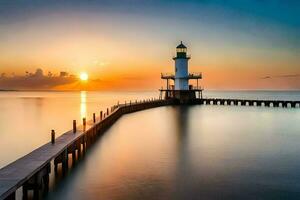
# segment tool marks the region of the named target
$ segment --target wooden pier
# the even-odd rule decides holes
[[[15,199],[16,194],[16,190],[22,187],[23,195],[23,199],[26,199],[28,194],[28,190],[32,190],[35,199],[39,198],[39,193],[43,188],[47,190],[49,183],[49,175],[51,167],[51,162],[53,162],[55,173],[57,173],[58,165],[61,165],[62,171],[64,174],[68,169],[68,162],[69,154],[71,154],[73,163],[77,157],[78,158],[83,155],[89,146],[96,141],[97,137],[103,134],[105,130],[111,126],[118,118],[125,114],[147,109],[162,106],[174,104],[172,100],[159,100],[151,99],[138,102],[131,102],[124,104],[115,105],[110,108],[107,108],[106,112],[101,111],[97,119],[94,113],[93,120],[87,122],[83,119],[83,125],[76,126],[76,121],[73,122],[73,129],[56,138],[55,137],[55,132],[52,130],[51,137],[51,142],[48,143],[6,166],[0,170],[0,199]]]
[[[263,107],[261,106],[268,107],[273,107],[292,108],[299,108],[300,106],[300,101],[296,101],[276,100],[263,100],[247,99],[249,100],[241,99],[232,99],[214,98],[206,98],[202,99],[196,99],[194,103],[196,104],[213,105],[221,105],[244,106],[252,106]]]
[[[49,183],[49,174],[51,170],[51,163],[54,163],[54,170],[57,174],[59,165],[63,174],[68,170],[68,163],[69,155],[72,154],[72,162],[84,155],[88,147],[94,143],[99,136],[123,115],[129,113],[161,106],[172,105],[179,104],[173,99],[164,100],[160,99],[150,99],[137,102],[138,101],[115,105],[105,111],[100,111],[98,118],[94,112],[93,119],[87,122],[84,118],[82,125],[78,126],[77,127],[75,119],[73,122],[73,129],[56,138],[54,129],[51,133],[51,142],[44,145],[1,169],[0,170],[0,199],[15,199],[17,189],[22,188],[23,195],[23,199],[26,199],[28,195],[28,189],[33,191],[34,198],[38,198],[41,190],[43,189],[47,190]],[[211,105],[258,106],[292,108],[300,107],[300,101],[260,100],[225,99],[213,98],[205,98],[203,99],[194,99],[192,104]]]

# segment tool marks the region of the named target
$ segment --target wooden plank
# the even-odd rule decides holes
[[[15,191],[24,184],[24,182],[31,178],[34,174],[38,172],[46,166],[50,161],[61,153],[65,149],[71,144],[83,135],[82,127],[80,127],[75,135],[72,130],[65,133],[56,139],[54,145],[50,142],[42,146],[28,154],[6,166],[0,169],[0,199],[4,199],[11,193]]]

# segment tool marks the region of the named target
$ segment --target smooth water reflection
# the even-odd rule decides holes
[[[299,123],[300,117],[300,111],[295,109],[244,107],[212,106],[170,107],[172,106],[148,110],[123,116],[95,145],[88,153],[84,162],[80,162],[74,170],[49,194],[48,199],[129,199],[259,199],[299,199],[300,195],[300,127]]]
[[[50,138],[50,132],[53,128],[58,136],[72,128],[72,120],[76,120],[81,123],[83,116],[90,120],[94,111],[98,117],[100,110],[105,110],[109,107],[118,102],[123,103],[130,100],[138,100],[155,97],[158,97],[158,92],[69,92],[20,92],[0,92],[0,168],[21,157],[32,151],[38,147],[48,142]],[[203,96],[212,97],[262,99],[275,99],[296,100],[300,99],[300,92],[294,91],[225,91],[205,91]]]
[[[81,91],[80,94],[81,100],[80,109],[80,113],[81,119],[86,118],[87,116],[87,112],[86,97],[86,91]]]
[[[119,101],[122,102],[131,100],[158,97],[157,92],[86,92],[81,92],[0,92],[0,168],[21,157],[50,141],[50,132],[53,128],[56,132],[56,137],[72,128],[72,121],[76,119],[78,123],[82,123],[82,118],[92,119],[93,111],[98,117],[100,111],[115,104]]]

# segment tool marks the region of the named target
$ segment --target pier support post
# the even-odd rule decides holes
[[[100,122],[102,120],[103,116],[103,111],[100,111]]]
[[[86,138],[86,134],[85,134],[82,139],[83,145],[83,154],[85,154],[86,150],[86,143],[87,139]]]
[[[72,165],[74,165],[76,160],[76,146],[77,148],[76,142],[74,142],[66,149],[68,150],[68,154],[71,153],[72,155]]]
[[[96,123],[96,115],[97,114],[93,113],[93,122]]]
[[[56,159],[54,159],[54,172],[56,176],[58,173],[58,161],[57,163]]]
[[[48,192],[49,188],[49,174],[51,170],[51,166],[49,162],[46,166],[39,171],[37,172],[22,185],[23,200],[28,198],[28,190],[33,190],[33,199],[38,199],[40,194],[40,190],[45,193]]]
[[[44,187],[44,193],[48,193],[49,189],[49,174],[51,171],[51,163],[48,163],[44,169],[41,175],[42,176],[42,180]]]
[[[291,102],[291,108],[295,108],[296,107],[296,103],[295,102]]]
[[[76,120],[73,120],[73,133],[76,133],[77,131],[76,124]]]
[[[49,189],[49,173],[45,175],[44,175],[42,179],[44,184],[44,192],[47,193],[48,193]]]
[[[51,143],[54,144],[55,144],[55,131],[53,130],[51,130]]]
[[[28,191],[27,184],[24,184],[22,187],[22,196],[23,194],[22,198],[23,200],[27,200],[28,198]]]
[[[76,159],[76,153],[75,148],[72,152],[72,167],[75,163]]]
[[[86,129],[86,118],[83,118],[83,126],[85,132]]]
[[[62,168],[63,174],[67,174],[66,173],[68,169],[68,151],[66,148],[62,154]]]

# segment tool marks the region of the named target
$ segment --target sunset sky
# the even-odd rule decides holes
[[[189,63],[190,72],[202,72],[204,77],[201,83],[205,89],[300,89],[300,1],[288,0],[166,0],[91,0],[87,1],[75,0],[0,0],[0,89],[51,89],[74,90],[80,89],[91,90],[156,90],[164,84],[160,79],[160,72],[174,72],[174,62],[172,58],[175,52],[175,48],[181,40],[185,43],[192,58]],[[89,73],[89,81],[81,81],[77,78],[83,72]],[[60,75],[61,71],[69,73],[67,75]]]

